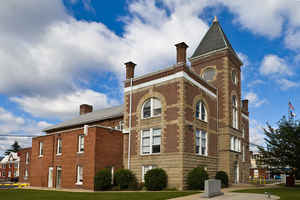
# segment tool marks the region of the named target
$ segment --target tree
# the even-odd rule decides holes
[[[266,148],[258,147],[260,152],[262,155],[262,160],[264,163],[277,168],[283,168],[287,166],[293,169],[300,170],[300,122],[295,120],[292,118],[287,119],[284,116],[278,123],[278,128],[273,128],[267,123],[267,129],[264,130],[266,136],[265,140],[266,144]]]
[[[8,155],[12,152],[19,152],[17,151],[21,150],[21,146],[19,145],[17,141],[15,141],[11,146],[11,148],[6,151],[5,154],[6,155]]]

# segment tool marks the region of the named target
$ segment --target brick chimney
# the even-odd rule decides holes
[[[81,106],[80,104],[80,115],[86,114],[92,112],[93,110],[93,106],[91,105],[86,104],[82,104]]]
[[[126,80],[132,78],[134,78],[134,71],[136,64],[130,61],[126,63],[125,62],[126,70]]]
[[[188,47],[188,45],[186,43],[182,42],[175,45],[176,46],[177,56],[177,65],[181,65],[186,64],[186,50]]]
[[[246,99],[244,100],[242,100],[242,104],[243,110],[247,111],[248,113],[248,100]]]

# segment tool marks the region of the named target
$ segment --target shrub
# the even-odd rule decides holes
[[[111,182],[112,182],[112,178],[110,169],[105,169],[101,170],[97,173],[96,174],[94,179],[95,189],[96,190],[107,190],[111,188],[112,187]]]
[[[131,171],[127,169],[120,169],[118,170],[117,170],[114,177],[115,183],[121,190],[128,189],[135,190],[137,187],[137,180],[135,176],[132,171]]]
[[[205,171],[203,167],[199,167],[195,168],[188,173],[187,180],[188,189],[195,190],[199,189],[203,190],[204,189],[205,179],[206,181],[209,177],[208,178],[208,173]]]
[[[221,180],[222,187],[225,188],[223,187],[228,187],[228,176],[226,172],[222,171],[218,171],[216,174],[215,179]]]
[[[165,171],[163,169],[159,168],[155,168],[148,171],[145,175],[145,188],[146,186],[147,190],[156,191],[161,190],[165,188],[166,188],[167,184],[167,175]]]

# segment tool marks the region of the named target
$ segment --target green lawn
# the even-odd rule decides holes
[[[257,193],[264,194],[265,192],[269,192],[273,195],[279,196],[280,198],[280,200],[300,200],[300,186],[293,187],[289,187],[281,186],[277,188],[270,188],[258,189],[240,190],[235,191],[233,192],[246,193]]]
[[[162,200],[179,197],[194,194],[198,192],[176,192],[178,191],[172,192],[132,192],[107,192],[85,193],[62,192],[54,191],[30,190],[12,189],[10,190],[0,190],[0,194],[1,200],[9,199],[24,200],[82,200]]]

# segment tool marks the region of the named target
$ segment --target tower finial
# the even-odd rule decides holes
[[[217,16],[214,16],[214,18],[213,22],[218,22],[218,20]]]

